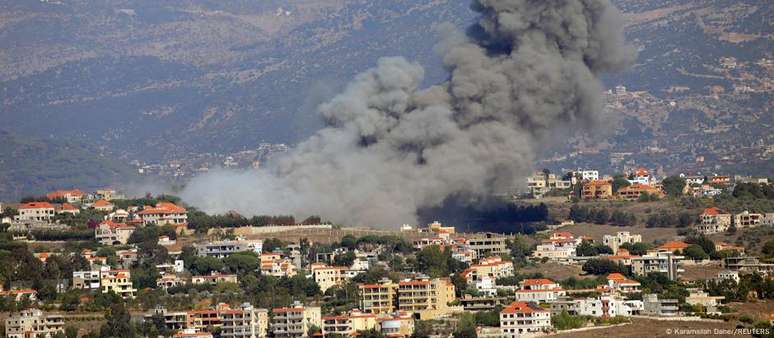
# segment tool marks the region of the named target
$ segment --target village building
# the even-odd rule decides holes
[[[456,299],[454,284],[447,278],[439,278],[435,279],[421,278],[422,279],[404,280],[398,283],[398,307],[399,311],[408,312],[412,313],[420,320],[435,319],[445,316],[452,312],[448,304]]]
[[[22,204],[17,208],[18,214],[13,219],[17,221],[40,221],[49,222],[55,215],[55,206],[48,202],[31,202]]]
[[[711,208],[706,208],[700,216],[700,220],[694,227],[697,232],[704,234],[710,234],[721,233],[727,231],[731,225],[732,221],[731,215],[723,212],[717,208],[713,207]]]
[[[556,232],[551,235],[549,239],[541,241],[541,244],[537,245],[536,250],[532,253],[532,257],[537,258],[547,258],[551,260],[555,260],[566,261],[576,256],[577,248],[582,242],[582,238],[575,238],[570,232]]]
[[[5,337],[10,338],[52,338],[57,334],[64,334],[65,321],[63,316],[58,314],[47,314],[40,310],[36,309],[28,309],[12,315],[5,319]]]
[[[560,298],[561,297],[566,295],[566,291],[557,283],[549,279],[542,278],[540,279],[526,279],[519,282],[520,289],[515,292],[515,300],[522,302],[549,302]]]
[[[521,302],[514,302],[500,312],[500,326],[503,337],[510,338],[515,338],[522,337],[526,335],[534,335],[547,332],[552,329],[551,322],[551,312],[538,306],[533,303]]]
[[[237,309],[224,308],[219,311],[222,324],[220,331],[220,337],[227,338],[254,338],[267,337],[269,326],[269,318],[267,309],[255,308],[248,303],[244,303]]]
[[[363,312],[378,314],[387,314],[392,313],[396,310],[398,285],[389,280],[383,280],[378,283],[372,284],[359,284],[358,287],[360,296],[359,299],[359,307]]]
[[[249,240],[240,239],[236,240],[229,240],[209,242],[194,245],[198,256],[207,256],[220,258],[224,258],[233,253],[244,252],[251,252],[259,255],[262,253],[263,241],[259,240]]]
[[[594,180],[583,183],[582,190],[582,195],[581,195],[584,200],[605,199],[610,199],[613,197],[612,184],[611,180]]]
[[[114,205],[110,202],[106,200],[102,199],[99,199],[91,204],[91,208],[98,211],[107,212],[112,212],[114,208]]]
[[[314,307],[304,306],[297,303],[292,306],[272,309],[272,316],[270,324],[270,331],[274,337],[291,338],[308,337],[309,329],[313,326],[322,327],[321,311],[320,307]]]
[[[82,201],[85,195],[81,190],[77,189],[71,190],[57,190],[46,194],[46,198],[52,201],[59,199],[62,199],[68,203],[78,203]]]
[[[375,329],[379,326],[376,314],[364,313],[357,311],[353,311],[349,313],[341,315],[330,315],[322,317],[322,334],[325,336],[339,335],[343,337],[356,337],[359,331],[365,331]]]
[[[652,272],[664,273],[671,280],[677,280],[680,273],[685,271],[680,267],[680,263],[684,258],[684,256],[680,256],[670,251],[664,251],[638,257],[632,259],[632,272],[637,275],[646,275]]]
[[[100,223],[95,229],[95,240],[103,245],[123,245],[127,244],[130,236],[135,231],[135,227],[120,223],[118,223],[108,220]]]
[[[603,235],[603,244],[609,247],[613,250],[613,254],[618,254],[619,248],[622,245],[627,243],[629,244],[640,243],[642,240],[642,235],[638,234],[631,235],[628,231],[621,231],[623,232],[618,232],[614,235]]]
[[[100,282],[102,293],[107,293],[112,292],[120,296],[125,299],[131,298],[135,298],[137,290],[133,288],[131,280],[131,272],[127,269],[118,269],[112,270],[108,268],[100,270]]]

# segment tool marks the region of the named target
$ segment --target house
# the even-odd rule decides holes
[[[734,215],[734,225],[738,228],[744,228],[755,227],[760,226],[763,222],[763,215],[759,213],[751,213],[746,210],[742,212]]]
[[[758,273],[764,275],[769,275],[774,273],[774,264],[770,263],[761,263],[757,257],[751,256],[738,256],[736,257],[726,257],[724,260],[724,264],[725,268],[742,273]]]
[[[69,203],[62,203],[57,210],[57,214],[65,214],[76,215],[80,213],[80,209]]]
[[[678,314],[679,306],[679,301],[676,299],[659,299],[658,294],[643,294],[643,307],[642,314],[648,315],[663,316],[675,316]]]
[[[569,189],[572,185],[572,181],[568,180],[563,180],[555,174],[546,174],[542,172],[537,172],[527,178],[527,188],[529,189],[530,195],[536,198],[540,198],[545,194],[556,189]]]
[[[63,316],[58,314],[46,314],[42,311],[37,309],[28,309],[12,315],[5,319],[5,337],[10,338],[52,338],[57,334],[64,334],[65,321]]]
[[[582,195],[581,195],[584,200],[605,199],[609,199],[613,197],[612,186],[612,181],[607,179],[603,180],[595,180],[589,181],[584,183],[582,189]]]
[[[637,201],[644,194],[660,198],[664,197],[664,193],[659,189],[647,184],[638,183],[634,183],[628,186],[623,187],[618,190],[618,198],[629,201]]]
[[[570,232],[553,232],[549,239],[543,241],[537,246],[535,251],[532,253],[532,257],[537,258],[547,258],[551,260],[568,260],[576,255],[578,245],[582,243],[582,238],[575,238]]]
[[[731,225],[731,215],[723,212],[717,208],[713,207],[711,208],[705,208],[703,212],[700,216],[700,220],[694,227],[697,232],[704,234],[708,234],[721,233],[727,231]]]
[[[632,270],[635,275],[646,275],[652,272],[664,273],[671,280],[676,280],[684,270],[680,268],[680,262],[685,256],[679,256],[672,252],[668,251],[664,251],[637,257],[632,259]]]
[[[152,225],[162,226],[163,225],[182,226],[187,225],[187,210],[170,202],[159,202],[153,207],[146,207],[137,213],[145,226]]]
[[[707,313],[717,313],[719,312],[717,308],[722,302],[726,298],[723,296],[710,296],[705,292],[701,290],[689,290],[689,296],[685,298],[685,302],[690,305],[700,305],[705,308]]]
[[[745,247],[743,246],[730,244],[730,243],[723,242],[719,242],[715,244],[715,250],[718,251],[725,251],[723,250],[735,251],[740,254],[744,254],[745,252]]]
[[[33,302],[37,301],[37,291],[33,289],[12,289],[10,290],[4,290],[0,291],[0,297],[7,297],[19,302],[26,299]]]
[[[738,271],[728,270],[724,270],[720,272],[719,272],[715,280],[718,281],[723,281],[728,280],[732,281],[736,284],[738,284],[740,280],[739,273]]]
[[[71,190],[57,190],[46,194],[46,198],[50,200],[62,199],[68,203],[77,203],[81,202],[84,197],[84,193],[78,189]]]
[[[358,284],[359,293],[360,297],[359,302],[359,308],[366,313],[383,314],[393,313],[396,310],[398,285],[387,279],[374,284]]]
[[[493,280],[504,277],[512,276],[514,273],[514,267],[511,261],[504,260],[499,256],[490,257],[481,259],[478,264],[471,265],[470,267],[462,272],[462,277],[470,284],[474,284],[485,277],[488,277]]]
[[[515,338],[533,334],[545,333],[552,329],[551,322],[551,312],[538,306],[533,303],[521,302],[516,301],[512,303],[500,312],[500,325],[503,337],[510,338]]]
[[[616,235],[603,235],[603,244],[609,247],[613,250],[613,254],[617,254],[620,246],[626,243],[632,244],[642,242],[642,236],[638,234],[632,235],[628,232],[624,231],[622,232],[617,232]]]
[[[346,275],[347,267],[335,266],[329,266],[323,263],[314,263],[310,266],[312,277],[319,286],[323,293],[331,287],[343,285],[346,281],[348,279]]]
[[[251,252],[259,255],[262,253],[263,241],[259,240],[247,240],[239,239],[237,240],[229,240],[210,242],[199,244],[194,244],[194,249],[195,247],[198,256],[208,256],[212,257],[223,258],[233,253],[242,252]]]
[[[73,271],[72,276],[72,282],[73,288],[78,289],[100,289],[101,278],[99,270],[87,270],[85,271]]]
[[[515,292],[515,300],[522,302],[549,302],[566,295],[566,291],[557,283],[549,279],[542,278],[540,279],[526,279],[519,282],[520,289]]]
[[[343,315],[330,315],[322,317],[322,332],[323,336],[340,335],[343,337],[352,337],[357,336],[358,331],[363,331],[375,329],[379,326],[376,315],[369,313],[363,313],[356,310]]]
[[[282,277],[284,276],[291,277],[296,275],[296,267],[290,259],[283,258],[281,254],[273,253],[265,253],[261,255],[261,274],[269,275],[277,277]]]
[[[100,270],[100,284],[102,289],[102,293],[106,293],[113,292],[125,299],[130,298],[134,298],[137,290],[133,288],[131,280],[131,272],[127,269],[120,269],[112,270],[108,268]]]
[[[102,199],[100,199],[91,204],[91,208],[98,211],[107,212],[112,212],[114,208],[114,205],[110,202],[106,200]]]
[[[592,297],[577,299],[562,299],[551,303],[551,311],[552,315],[557,315],[564,311],[572,315],[576,315],[598,317],[610,317],[621,316],[628,317],[639,314],[643,309],[643,302],[639,300],[626,300],[619,297],[604,295],[605,296]]]
[[[269,325],[268,310],[266,309],[255,308],[248,303],[244,303],[240,308],[236,309],[225,308],[220,310],[219,314],[221,318],[222,324],[220,331],[220,337],[225,338],[252,338],[267,337]]]
[[[155,317],[159,317],[163,319],[164,325],[168,330],[173,331],[178,331],[186,329],[188,325],[188,313],[184,311],[168,311],[165,307],[159,306],[147,314],[145,314],[144,319],[147,321],[151,320]]]
[[[273,318],[271,318],[270,329],[274,337],[308,337],[309,329],[313,326],[322,327],[321,307],[306,307],[298,303],[292,306],[272,309]]]
[[[447,278],[438,278],[434,279],[424,278],[413,279],[409,279],[398,282],[398,307],[399,311],[414,313],[415,316],[422,320],[433,319],[449,315],[451,310],[448,304],[456,299],[454,284]]]
[[[210,275],[192,276],[191,279],[191,283],[195,285],[203,284],[207,284],[214,285],[221,283],[238,283],[237,275],[231,274],[221,274],[213,271]]]
[[[55,207],[51,203],[47,202],[32,202],[28,203],[23,203],[17,208],[18,214],[14,216],[14,220],[19,221],[43,221],[48,222],[54,217],[55,213]]]
[[[157,287],[165,290],[169,288],[181,286],[185,284],[185,281],[179,277],[175,274],[164,274],[159,277],[156,282]]]
[[[582,181],[594,181],[599,180],[599,171],[597,170],[577,170],[575,174],[576,177],[580,177]]]
[[[608,286],[609,290],[614,290],[621,293],[637,293],[641,292],[641,284],[640,282],[628,279],[622,274],[618,273],[612,273],[607,276]]]
[[[641,167],[632,173],[631,172],[632,178],[628,180],[631,185],[645,185],[649,186],[655,184],[655,179],[650,175],[648,170]]]
[[[655,251],[660,252],[681,252],[686,249],[689,245],[686,243],[682,241],[669,241],[655,248]]]
[[[135,227],[121,223],[117,223],[107,220],[100,223],[95,229],[95,240],[104,245],[123,245],[127,243],[131,234],[135,231]]]

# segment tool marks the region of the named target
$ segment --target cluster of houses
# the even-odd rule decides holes
[[[751,228],[763,225],[774,225],[774,213],[752,213],[748,211],[744,211],[736,214],[727,213],[717,208],[713,207],[704,209],[699,218],[699,222],[694,225],[694,229],[698,232],[704,234],[712,234],[725,232],[729,230],[732,226],[738,229],[745,228]]]

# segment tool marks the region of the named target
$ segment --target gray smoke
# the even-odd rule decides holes
[[[448,82],[422,90],[423,67],[399,57],[381,58],[376,67],[358,75],[341,93],[318,108],[328,125],[266,169],[245,172],[217,171],[193,179],[181,195],[186,201],[208,212],[235,210],[245,215],[266,214],[321,215],[324,219],[350,224],[391,226],[415,222],[417,208],[435,206],[451,195],[484,196],[508,190],[518,184],[532,169],[535,148],[543,140],[562,135],[551,135],[552,131],[589,128],[598,122],[602,108],[599,74],[622,69],[634,59],[635,53],[623,40],[621,14],[606,0],[475,0],[471,8],[481,14],[480,21],[465,34],[443,25],[444,37],[438,49],[450,74]]]

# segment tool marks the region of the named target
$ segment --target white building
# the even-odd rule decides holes
[[[522,302],[549,302],[566,295],[566,291],[562,289],[560,285],[552,280],[542,278],[544,279],[526,279],[519,282],[520,290],[515,291],[515,300]]]
[[[537,246],[535,251],[532,253],[532,257],[537,258],[547,258],[553,260],[568,260],[576,255],[578,245],[582,243],[582,238],[575,238],[570,232],[554,232],[549,239],[543,241]]]
[[[738,228],[742,228],[755,227],[760,226],[763,222],[764,216],[759,213],[751,213],[746,210],[734,216],[734,225]]]
[[[135,227],[121,223],[117,223],[107,220],[100,223],[95,229],[95,240],[104,245],[123,245],[127,243],[131,234],[135,231]]]
[[[503,337],[510,338],[522,337],[526,335],[533,335],[547,332],[552,329],[551,322],[551,312],[536,305],[524,302],[514,302],[500,312],[500,325]]]
[[[621,232],[617,232],[616,235],[603,235],[603,244],[609,247],[613,250],[613,254],[617,254],[620,246],[626,243],[632,244],[641,242],[643,237],[639,234],[631,235],[629,232],[623,231]]]
[[[51,203],[45,202],[31,202],[22,204],[17,208],[18,214],[14,218],[15,220],[20,221],[50,221],[55,215],[55,207]]]
[[[51,338],[58,333],[64,333],[64,327],[65,323],[62,315],[48,314],[44,314],[41,310],[35,309],[23,310],[18,314],[9,316],[5,321],[5,336],[9,338],[35,338],[40,337],[47,338]]]
[[[219,311],[222,322],[220,334],[222,338],[251,338],[266,337],[268,333],[269,322],[267,309],[263,309],[255,308],[247,302],[238,309],[223,309]]]
[[[576,172],[576,176],[580,176],[581,180],[586,181],[594,181],[599,180],[599,172],[596,170],[579,170]]]
[[[218,241],[199,244],[194,244],[198,256],[208,256],[220,258],[223,258],[233,253],[242,252],[252,252],[258,255],[262,254],[263,241],[259,240],[226,240],[224,241]]]
[[[270,329],[274,337],[284,337],[282,338],[292,337],[296,338],[303,337],[308,337],[309,329],[313,326],[322,327],[321,307],[305,307],[297,303],[291,307],[276,308],[272,310],[273,316],[271,320]]]
[[[711,207],[713,208],[706,208],[700,216],[700,221],[694,227],[697,232],[704,234],[708,234],[721,233],[727,231],[731,225],[731,214],[724,213],[717,208]]]
[[[610,316],[608,317],[620,316],[629,317],[633,315],[638,315],[642,311],[644,306],[642,300],[625,300],[621,298],[606,296],[601,296],[596,298],[588,298],[575,300],[576,306],[575,305],[576,313],[574,314],[580,315],[597,317]]]
[[[92,270],[90,271],[73,271],[72,275],[72,280],[73,288],[78,289],[100,289],[100,270]]]
[[[716,280],[719,281],[730,280],[736,283],[737,285],[740,281],[739,271],[729,270],[725,270],[720,272],[719,272],[717,277]]]
[[[671,252],[656,252],[658,253],[645,255],[640,257],[636,257],[632,259],[632,269],[634,274],[641,275],[646,275],[652,272],[658,272],[666,274],[670,280],[676,280],[680,273],[684,272],[684,270],[680,268],[680,262],[685,256],[678,256]]]

